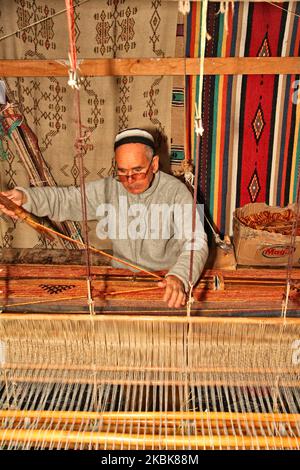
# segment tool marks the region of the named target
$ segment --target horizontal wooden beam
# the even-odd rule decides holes
[[[141,58],[139,59],[82,59],[79,64],[81,76],[147,76],[164,75],[168,76],[183,75],[199,75],[199,59],[191,58],[186,59],[180,58]],[[226,58],[205,58],[204,71],[205,75],[242,75],[265,74],[300,74],[300,57],[230,57]],[[0,60],[0,76],[5,77],[37,77],[50,76],[61,77],[68,76],[68,62],[61,60],[7,60]]]
[[[267,3],[271,4],[274,3],[282,3],[282,0],[260,0],[233,0],[236,2],[240,2],[244,3],[248,2]],[[219,3],[225,0],[207,0],[210,2]],[[178,0],[165,0],[163,1],[172,2],[178,2]],[[204,0],[192,0],[190,1],[197,2],[201,2]],[[289,0],[293,2],[299,1],[300,0]],[[227,3],[231,3],[231,0],[227,0]],[[225,1],[226,3],[226,0]]]

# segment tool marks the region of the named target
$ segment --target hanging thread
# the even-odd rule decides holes
[[[221,1],[219,11],[218,10],[217,14],[224,14],[224,27],[226,34],[228,31],[228,19],[230,4],[232,9],[232,14],[234,11],[234,0],[229,0],[231,1],[226,0],[228,1]]]
[[[195,122],[196,144],[196,160],[194,182],[195,180],[194,189],[192,220],[192,242],[190,259],[189,280],[190,291],[189,294],[189,300],[187,304],[187,313],[189,316],[192,304],[193,276],[194,251],[197,209],[197,198],[199,175],[200,151],[200,138],[202,137],[204,130],[202,123],[202,104],[203,88],[204,66],[205,49],[207,28],[206,26],[207,18],[208,0],[204,0],[202,3],[201,20],[201,31],[200,54],[200,66],[199,89],[198,104],[195,102]]]
[[[75,146],[77,153],[76,157],[79,163],[80,184],[81,194],[81,200],[83,220],[84,234],[86,246],[86,260],[87,282],[87,301],[89,308],[90,314],[95,315],[94,302],[92,297],[91,276],[91,266],[89,240],[88,232],[87,217],[86,192],[85,188],[84,173],[83,158],[84,152],[82,142],[84,138],[82,129],[80,99],[80,81],[77,72],[77,58],[75,34],[75,17],[74,13],[73,0],[65,0],[66,6],[68,24],[69,44],[69,55],[70,67],[68,84],[71,86],[75,93],[74,104],[75,102],[76,124],[76,139]]]

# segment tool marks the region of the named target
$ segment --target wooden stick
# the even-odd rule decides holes
[[[18,382],[25,383],[57,384],[58,382],[64,384],[84,384],[88,385],[92,384],[97,385],[101,385],[105,384],[110,385],[122,385],[126,386],[137,385],[161,386],[165,387],[174,386],[186,386],[187,382],[186,379],[179,380],[162,378],[163,379],[144,379],[144,376],[140,379],[134,379],[130,378],[126,379],[121,378],[117,379],[105,378],[95,378],[95,374],[91,374],[87,377],[80,378],[76,377],[62,377],[61,375],[53,376],[33,377],[29,377],[26,375],[13,376],[13,382],[20,383]],[[226,375],[225,377],[218,379],[202,377],[198,379],[193,378],[189,380],[189,384],[191,387],[200,386],[227,386],[230,380],[230,386],[253,386],[253,378],[249,377],[247,378],[238,376],[236,379]],[[295,387],[299,386],[299,379],[297,375],[293,378],[289,377],[280,379],[280,386],[285,387]],[[259,377],[261,381],[260,386],[270,386],[270,378]],[[274,373],[273,382],[275,381],[276,376]]]
[[[266,368],[257,368],[238,365],[237,367],[229,366],[218,367],[214,365],[214,368],[206,366],[192,367],[185,365],[179,367],[149,366],[141,366],[127,365],[121,366],[116,364],[108,366],[104,365],[93,365],[71,364],[23,363],[3,362],[2,367],[3,371],[19,371],[23,370],[32,371],[61,371],[86,371],[92,373],[95,371],[100,372],[141,372],[145,373],[149,372],[162,373],[178,373],[187,374],[220,373],[233,374],[237,373],[242,374],[261,374],[273,376],[279,374],[285,374],[282,378],[286,377],[287,374],[295,375],[295,381],[300,368],[300,364],[298,368],[294,365],[282,367]]]
[[[180,313],[176,314],[176,312],[172,311],[172,315],[167,315],[163,317],[163,322],[166,323],[191,324],[216,324],[214,323],[230,325],[232,324],[251,325],[270,325],[286,327],[293,325],[297,326],[300,325],[300,318],[296,317],[292,317],[284,319],[280,317],[232,317],[214,316],[206,317],[194,316],[192,317],[180,316]],[[23,313],[1,313],[1,319],[12,320],[51,320],[91,321],[88,315],[84,314],[71,314],[57,313],[59,314],[43,313],[38,312],[29,314]],[[93,321],[100,322],[130,322],[134,323],[145,322],[161,323],[162,319],[158,316],[141,315],[137,314],[133,315],[129,315],[126,313],[121,313],[117,315],[113,314],[97,315],[93,316]]]
[[[225,435],[176,436],[125,434],[120,434],[101,432],[90,432],[43,430],[26,430],[22,429],[14,430],[9,429],[5,430],[0,430],[0,441],[10,443],[8,442],[42,443],[45,448],[44,443],[55,444],[80,445],[92,446],[116,444],[125,447],[129,446],[141,448],[160,448],[164,449],[169,448],[175,449],[192,448],[240,448],[240,449],[257,447],[262,449],[267,448],[277,448],[294,449],[299,448],[300,442],[297,437],[259,436],[237,436]]]
[[[270,428],[273,434],[279,435],[280,429],[287,431],[290,434],[298,435],[298,423],[280,422],[254,422],[250,420],[240,421],[234,421],[221,419],[217,420],[198,420],[194,419],[188,420],[175,420],[164,418],[157,420],[149,418],[145,419],[110,419],[88,420],[84,418],[77,419],[75,416],[70,420],[66,420],[58,418],[38,418],[34,420],[26,417],[21,419],[14,417],[8,418],[9,424],[7,428],[12,429],[24,428],[53,430],[75,431],[84,432],[83,429],[85,427],[92,431],[105,432],[125,433],[144,435],[142,434],[171,435],[185,435],[189,434],[196,435],[209,434],[212,430],[219,434],[241,434],[241,430],[245,431],[249,435],[249,428],[253,430],[253,434],[263,436],[270,433]],[[2,430],[8,424],[6,419],[2,419]]]
[[[84,266],[80,265],[72,265],[72,270],[70,270],[70,265],[50,264],[43,265],[43,269],[42,274],[40,265],[24,264],[8,264],[0,263],[0,277],[22,278],[28,279],[37,277],[66,278],[85,278]],[[267,269],[262,267],[258,269],[252,268],[248,269],[244,268],[239,268],[236,270],[207,269],[206,268],[201,279],[204,282],[213,282],[215,275],[222,276],[225,282],[236,280],[263,280],[285,281],[287,271],[279,267],[272,269]],[[128,279],[136,278],[137,279],[149,280],[150,277],[138,272],[134,273],[128,270],[124,271],[118,268],[115,268],[109,265],[92,266],[94,275]],[[294,271],[294,279],[300,281],[300,269]],[[162,271],[159,273],[163,276],[167,271]]]
[[[71,301],[81,299],[86,299],[86,296],[75,296],[71,297],[64,297],[52,299],[48,298],[42,300],[34,301],[33,300],[25,302],[20,302],[9,304],[5,304],[5,309],[20,306],[52,303],[55,303],[65,301]],[[110,296],[116,296],[121,295],[138,293],[148,291],[159,290],[163,290],[163,287],[156,286],[154,287],[146,287],[134,289],[130,289],[122,291],[102,292],[99,294],[94,294],[93,297],[95,299]]]
[[[9,419],[11,418],[22,419],[26,418],[31,419],[42,419],[70,421],[77,420],[91,420],[140,421],[189,421],[224,421],[229,423],[234,422],[249,421],[258,423],[262,422],[269,423],[296,423],[300,422],[300,414],[274,413],[261,413],[251,412],[247,413],[229,412],[207,412],[191,411],[163,412],[159,411],[147,412],[136,412],[132,411],[126,412],[100,412],[78,411],[60,411],[38,410],[0,410],[0,419]]]
[[[82,59],[79,70],[81,76],[154,76],[158,75],[169,76],[199,75],[199,58],[127,58],[125,59]],[[215,57],[204,59],[204,75],[225,75],[280,74],[299,74],[300,70],[299,57]],[[64,64],[63,61],[55,60],[5,59],[0,61],[0,76],[7,77],[41,77],[45,76],[68,77],[68,63]]]

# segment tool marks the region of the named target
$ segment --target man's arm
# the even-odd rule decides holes
[[[27,211],[39,216],[47,216],[51,219],[57,221],[73,220],[74,221],[82,221],[81,193],[80,189],[74,186],[69,187],[54,187],[32,188],[25,189],[21,187],[17,187],[10,191],[2,192],[5,195],[18,205],[23,206]],[[98,204],[104,200],[104,179],[99,181],[86,184],[87,208],[88,221],[96,218],[96,211]],[[12,215],[1,206],[0,209],[8,215]]]
[[[189,290],[191,254],[193,249],[192,277],[191,281],[194,286],[197,283],[204,268],[208,255],[207,237],[201,219],[203,218],[199,212],[199,206],[196,212],[195,229],[194,236],[192,231],[193,203],[193,199],[187,188],[182,185],[176,197],[176,203],[180,206],[185,208],[181,218],[174,217],[174,227],[175,233],[183,235],[178,241],[181,245],[181,251],[176,262],[170,269],[166,275],[165,284],[166,289],[165,294],[166,299],[171,305],[168,306],[180,307],[186,298],[186,294]]]
[[[191,281],[194,286],[197,283],[204,268],[206,261],[208,257],[208,251],[206,234],[203,234],[202,240],[198,240],[195,244],[195,248],[193,256],[192,277]],[[166,277],[171,276],[175,276],[182,281],[186,292],[188,292],[189,288],[190,267],[191,253],[191,249],[187,250],[183,250],[179,256],[177,261],[175,265],[168,271]]]

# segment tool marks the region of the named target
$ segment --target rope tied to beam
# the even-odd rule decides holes
[[[230,6],[231,4],[232,13],[233,15],[234,9],[234,0],[227,0],[225,1],[220,1],[220,7],[218,12],[216,13],[219,14],[224,14],[224,28],[226,33],[228,33],[228,18]]]
[[[179,12],[183,14],[183,15],[187,15],[190,11],[190,1],[188,0],[179,0],[178,5]]]
[[[75,30],[75,20],[73,0],[65,0],[67,10],[66,12],[68,24],[69,46],[69,56],[70,66],[68,83],[75,92],[74,102],[75,106],[76,124],[76,137],[75,146],[77,154],[75,158],[78,158],[80,179],[81,199],[84,233],[86,245],[86,260],[87,282],[87,302],[91,316],[95,314],[94,307],[94,302],[92,298],[91,273],[91,266],[89,240],[88,231],[87,216],[86,192],[85,188],[83,160],[84,152],[84,147],[82,143],[85,138],[83,133],[83,129],[81,117],[80,98],[79,89],[80,91],[80,81],[78,72]]]

